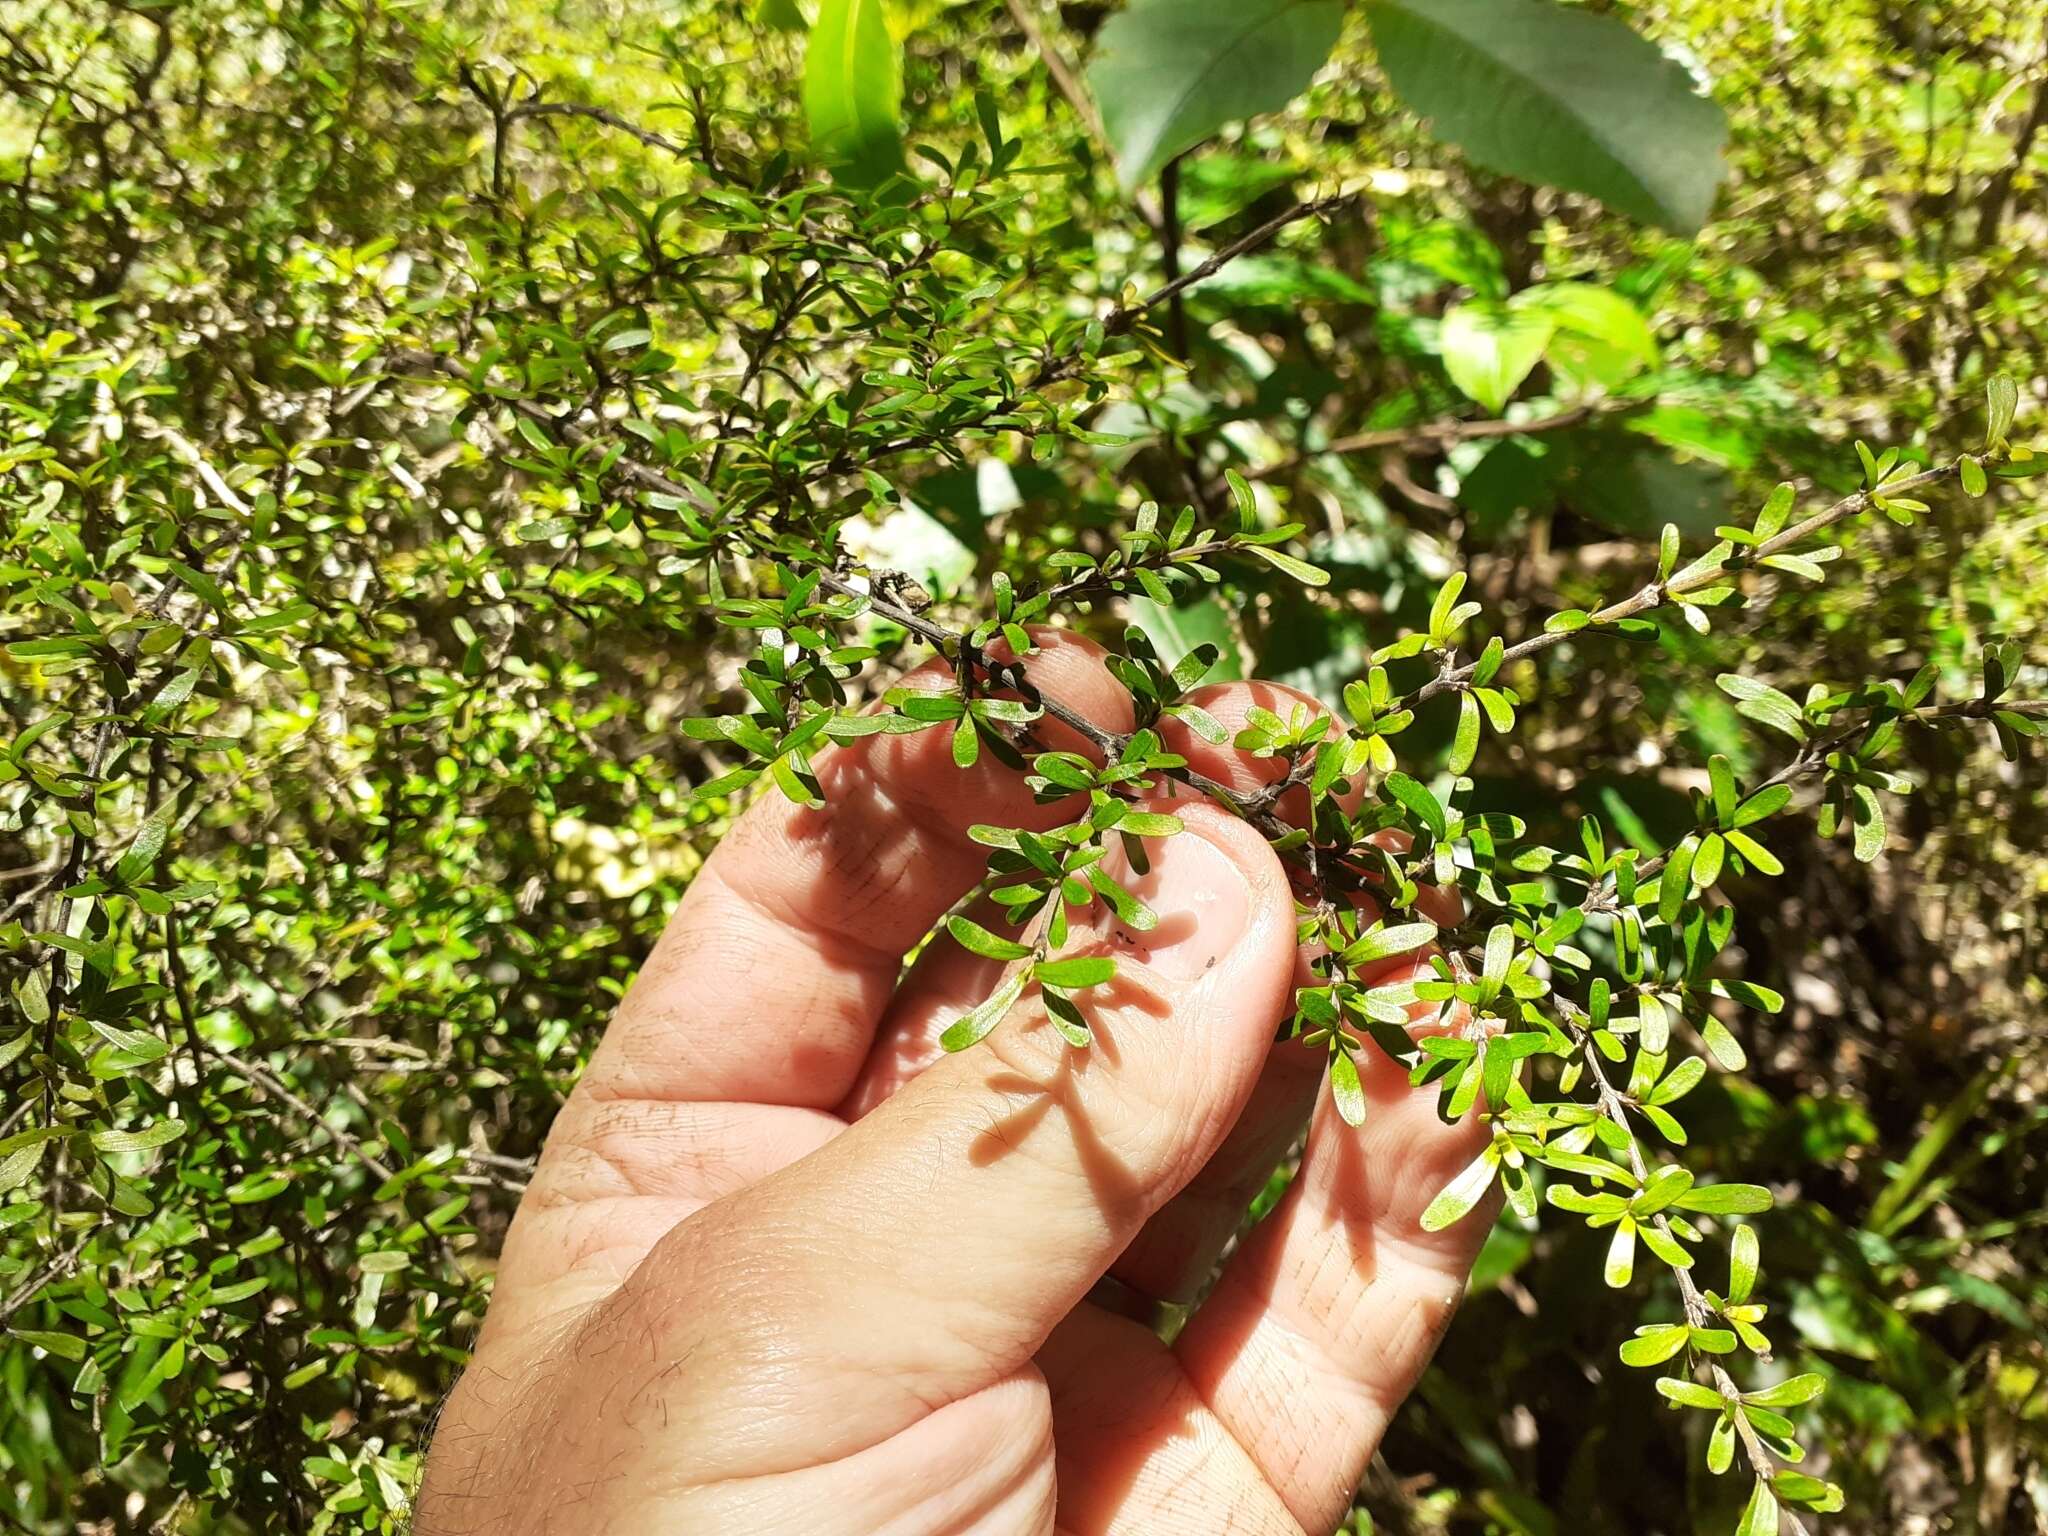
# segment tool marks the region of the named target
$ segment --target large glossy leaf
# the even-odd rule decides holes
[[[861,184],[880,181],[903,165],[898,114],[901,90],[897,47],[889,32],[881,0],[822,0],[807,46],[803,98],[813,149],[843,177]]]
[[[1335,44],[1342,24],[1343,0],[1136,0],[1103,25],[1088,75],[1126,191],[1149,179],[1176,155],[1202,142],[1228,123],[1280,109],[1306,87]]]
[[[1698,94],[1686,71],[1617,19],[1538,0],[1374,0],[1368,11],[1382,66],[1395,89],[1412,108],[1432,120],[1436,135],[1461,147],[1476,164],[1525,179],[1588,194],[1638,219],[1690,234],[1706,220],[1719,182],[1726,123],[1720,108]]]

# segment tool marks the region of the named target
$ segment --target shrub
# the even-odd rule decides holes
[[[2027,1261],[2036,1079],[2012,1032],[2039,999],[2043,565],[2022,429],[2044,228],[2024,199],[2043,89],[1998,7],[1961,8],[1905,41],[1889,15],[1787,17],[1774,63],[1755,61],[1742,7],[1643,9],[1639,24],[1542,0],[1378,0],[1365,8],[1131,0],[1067,63],[1099,16],[981,2],[886,16],[874,0],[684,9],[631,30],[595,10],[277,11],[229,0],[143,11],[72,0],[10,17],[0,480],[0,964],[7,968],[0,1222],[7,1515],[27,1528],[397,1529],[430,1418],[483,1307],[493,1248],[552,1112],[674,897],[747,795],[818,796],[814,755],[872,730],[946,730],[963,765],[989,752],[1078,808],[1060,833],[983,829],[1012,925],[951,931],[1019,968],[947,1041],[968,1048],[1035,979],[1078,1050],[1107,964],[1061,956],[1066,895],[1146,916],[1096,865],[1111,841],[1172,830],[1128,799],[1164,780],[1224,799],[1272,837],[1326,955],[1293,1020],[1356,1119],[1358,1051],[1390,1052],[1456,1116],[1484,1103],[1494,1140],[1426,1218],[1454,1221],[1499,1179],[1510,1201],[1474,1288],[1537,1319],[1460,1334],[1388,1453],[1432,1469],[1441,1491],[1365,1490],[1400,1526],[1779,1529],[1780,1511],[1898,1508],[1882,1452],[1915,1421],[1987,1530],[2038,1493],[2039,1306]],[[1308,687],[1343,714],[1256,715],[1235,745],[1281,765],[1272,791],[1234,799],[1162,746],[1160,720],[1219,735],[1190,690],[1252,672]],[[1032,689],[1010,661],[1048,621],[1108,640],[1138,728],[1109,734]],[[1856,864],[1908,866],[1969,940],[1872,980],[1857,906],[1898,913]],[[1592,1446],[1692,1443],[1712,1479],[1514,1452],[1497,1426],[1518,1411]],[[1900,1075],[1816,1090],[1845,1065],[1826,1038],[1847,994],[1897,1003]],[[1648,1255],[1639,1326],[1623,1341],[1587,1317]],[[1435,980],[1374,988],[1371,962],[1435,943]],[[934,649],[954,663],[954,692],[907,696],[893,680]],[[1807,133],[1873,165],[1841,186],[1804,160]],[[1417,907],[1425,885],[1456,885],[1466,916],[1441,928]],[[1492,1023],[1412,1041],[1417,1013],[1456,1008]],[[1918,1059],[1956,1091],[1922,1126]],[[1045,750],[1044,718],[1080,731],[1093,755]],[[2004,1459],[1937,1435],[1980,1420]],[[1938,1345],[1898,1319],[1900,1304],[1947,1319]],[[1714,68],[1716,108],[1673,55]],[[1915,85],[1860,91],[1882,63]]]

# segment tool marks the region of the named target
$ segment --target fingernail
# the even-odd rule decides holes
[[[1192,830],[1161,839],[1147,839],[1144,845],[1151,865],[1146,875],[1133,874],[1120,849],[1112,851],[1103,867],[1157,916],[1155,927],[1141,931],[1113,920],[1108,934],[1114,951],[1148,964],[1163,980],[1192,981],[1217,965],[1246,932],[1251,908],[1251,890],[1236,862],[1212,842]]]

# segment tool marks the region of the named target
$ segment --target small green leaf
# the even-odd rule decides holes
[[[1853,845],[1855,857],[1862,862],[1874,862],[1884,850],[1887,833],[1884,811],[1875,793],[1868,785],[1855,784],[1851,791],[1853,806]]]
[[[54,1357],[73,1362],[82,1361],[87,1353],[87,1345],[84,1339],[73,1334],[16,1328],[9,1328],[8,1333],[24,1343],[41,1349]]]
[[[1615,1288],[1626,1287],[1632,1278],[1636,1245],[1637,1225],[1633,1217],[1623,1216],[1617,1224],[1609,1246],[1603,1269],[1603,1274],[1606,1284]]]
[[[1366,1115],[1367,1103],[1356,1062],[1348,1052],[1339,1050],[1331,1058],[1329,1073],[1335,1107],[1346,1124],[1355,1127],[1363,1125]]]
[[[168,800],[143,822],[129,848],[116,865],[116,879],[125,884],[132,883],[148,873],[164,846],[176,809],[175,800]]]
[[[941,1034],[940,1045],[946,1052],[957,1052],[978,1043],[1000,1022],[1021,995],[1028,978],[1027,971],[1020,969],[1011,974],[988,999],[972,1011],[958,1019]]]
[[[1774,1199],[1768,1189],[1759,1185],[1735,1183],[1694,1186],[1675,1203],[1684,1210],[1711,1215],[1754,1214],[1770,1209]]]
[[[1472,692],[1468,690],[1459,694],[1459,713],[1454,740],[1447,766],[1452,774],[1462,774],[1470,767],[1475,757],[1480,738],[1481,723],[1479,706]]]
[[[1635,1367],[1648,1367],[1660,1364],[1678,1353],[1687,1343],[1690,1331],[1685,1324],[1663,1324],[1637,1328],[1635,1337],[1619,1346],[1622,1363]]]
[[[1383,785],[1384,790],[1420,820],[1438,840],[1447,835],[1448,821],[1444,807],[1427,787],[1405,773],[1396,771],[1387,775]]]
[[[963,916],[954,915],[946,919],[946,927],[955,941],[970,952],[985,958],[1006,962],[1025,958],[1033,952],[1028,946],[1000,936]]]
[[[1987,420],[1985,443],[1987,451],[1995,451],[2005,444],[2016,412],[2018,397],[2017,386],[2012,378],[2002,373],[1993,375],[1986,382]]]
[[[1244,545],[1245,552],[1260,558],[1294,579],[1312,587],[1326,586],[1330,579],[1329,572],[1267,545]]]
[[[1726,1474],[1733,1465],[1737,1434],[1732,1416],[1724,1414],[1716,1420],[1710,1436],[1705,1462],[1710,1474],[1717,1476]]]
[[[1689,838],[1672,849],[1659,881],[1658,915],[1666,925],[1676,925],[1690,890],[1690,879],[1694,845]]]
[[[1471,1211],[1492,1185],[1498,1165],[1498,1153],[1490,1146],[1457,1175],[1426,1209],[1421,1219],[1422,1230],[1434,1232],[1448,1227]]]
[[[1746,827],[1776,814],[1792,801],[1792,790],[1787,784],[1774,784],[1758,790],[1740,803],[1729,821],[1730,826],[1736,828]]]
[[[1752,1496],[1736,1529],[1736,1536],[1778,1536],[1780,1528],[1780,1508],[1769,1484],[1760,1479],[1756,1482]]]
[[[1370,929],[1343,950],[1341,957],[1346,966],[1354,969],[1363,967],[1398,954],[1408,953],[1432,941],[1438,933],[1435,924],[1424,921]]]
[[[183,1135],[188,1128],[187,1123],[180,1119],[164,1118],[139,1131],[104,1130],[91,1133],[92,1146],[103,1152],[117,1154],[149,1150],[161,1147]]]
[[[1731,1242],[1730,1267],[1729,1304],[1738,1306],[1746,1302],[1754,1287],[1760,1265],[1760,1243],[1754,1228],[1746,1224],[1737,1228]]]
[[[1063,990],[1055,987],[1044,987],[1041,996],[1049,1020],[1069,1045],[1079,1049],[1087,1049],[1093,1045],[1093,1034],[1086,1020],[1072,1000]]]
[[[1112,979],[1116,972],[1116,960],[1109,956],[1072,956],[1041,961],[1033,968],[1035,980],[1066,988],[1085,988],[1100,985]]]
[[[1779,1408],[1803,1405],[1820,1397],[1826,1391],[1827,1379],[1819,1373],[1807,1373],[1791,1377],[1766,1389],[1743,1394],[1744,1403],[1769,1408]]]
[[[1666,1075],[1650,1093],[1646,1103],[1657,1106],[1665,1106],[1680,1100],[1703,1080],[1706,1070],[1704,1062],[1696,1057],[1688,1057]]]
[[[1702,1039],[1718,1064],[1728,1071],[1737,1072],[1743,1070],[1747,1063],[1746,1054],[1738,1041],[1719,1019],[1709,1016],[1701,1025]]]
[[[1697,891],[1709,890],[1719,879],[1725,854],[1725,841],[1719,833],[1708,833],[1700,841],[1690,872],[1692,886]]]
[[[1681,1379],[1666,1377],[1656,1381],[1656,1391],[1677,1405],[1702,1409],[1721,1410],[1727,1406],[1727,1401],[1720,1394],[1705,1386]]]
[[[1184,830],[1184,822],[1178,817],[1170,814],[1136,811],[1124,812],[1117,825],[1120,830],[1136,836],[1157,838],[1175,835]]]

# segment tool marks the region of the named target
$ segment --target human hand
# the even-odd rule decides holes
[[[1427,1234],[1419,1213],[1485,1142],[1479,1123],[1441,1124],[1434,1099],[1377,1052],[1359,1056],[1371,1109],[1361,1131],[1344,1126],[1319,1088],[1323,1054],[1275,1037],[1302,971],[1283,866],[1255,829],[1210,804],[1174,801],[1187,831],[1154,844],[1152,873],[1129,883],[1161,921],[1133,936],[1095,907],[1067,947],[1116,953],[1118,978],[1090,995],[1094,1046],[1070,1048],[1027,997],[980,1047],[945,1057],[938,1032],[989,993],[1002,969],[939,936],[898,983],[902,957],[984,874],[986,851],[965,836],[972,823],[1056,826],[1066,808],[1036,805],[1018,775],[992,762],[956,769],[945,731],[864,738],[821,759],[822,808],[766,796],[745,815],[694,882],[556,1124],[511,1231],[473,1363],[441,1415],[418,1504],[418,1535],[673,1532],[939,1533],[1328,1532],[1342,1519],[1368,1459],[1449,1321],[1494,1207]],[[1120,1293],[1183,1301],[1200,1287],[1313,1105],[1302,1169],[1278,1208],[1247,1236],[1175,1342],[1085,1298],[1107,1272]],[[1033,683],[1109,729],[1129,729],[1129,700],[1085,641],[1047,631],[1027,668]],[[1187,736],[1168,743],[1209,776],[1247,789],[1279,767]],[[1231,728],[1254,702],[1285,712],[1299,697],[1269,684],[1227,684],[1195,697]]]

